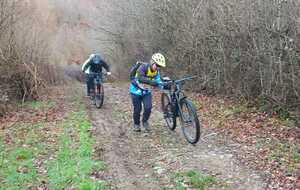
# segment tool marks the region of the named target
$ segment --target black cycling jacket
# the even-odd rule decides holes
[[[92,58],[85,66],[83,69],[83,71],[84,71],[90,67],[90,72],[97,73],[101,73],[102,71],[102,67],[104,67],[108,73],[109,71],[110,73],[110,68],[108,64],[103,60],[101,60],[99,64],[94,64]]]

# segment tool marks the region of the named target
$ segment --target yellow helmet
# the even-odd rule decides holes
[[[162,67],[166,67],[166,63],[165,58],[161,53],[155,53],[154,55],[153,53],[152,59],[155,63]]]

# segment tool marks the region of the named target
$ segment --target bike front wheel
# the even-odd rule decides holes
[[[163,113],[163,115],[169,129],[174,130],[175,130],[176,126],[176,117],[173,111],[171,99],[169,95],[164,93],[163,93],[161,97],[161,106]]]
[[[200,123],[198,118],[196,109],[193,103],[192,102],[185,98],[180,101],[180,104],[181,110],[180,117],[181,125],[183,133],[186,139],[189,143],[194,144],[198,142],[200,137]]]
[[[104,90],[103,85],[99,84],[96,86],[95,104],[98,109],[102,107],[104,100]]]

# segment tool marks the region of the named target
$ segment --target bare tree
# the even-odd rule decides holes
[[[103,38],[111,40],[111,54],[122,68],[132,64],[133,60],[137,58],[137,52],[142,52],[143,56],[148,58],[151,53],[159,51],[167,55],[169,65],[167,70],[170,75],[191,75],[195,74],[201,76],[193,85],[193,89],[205,90],[211,93],[220,93],[252,99],[263,98],[280,107],[289,108],[299,108],[300,78],[299,52],[300,28],[300,2],[296,0],[256,0],[252,1],[246,0],[212,0],[208,1],[202,0],[181,0],[143,1],[132,0],[128,1],[106,1],[105,11],[112,14],[105,15],[110,18],[107,23],[100,23],[99,33],[110,33]]]
[[[34,14],[36,9],[35,9],[34,4],[27,4],[26,2],[15,0],[2,0],[0,10],[0,28],[1,32],[0,41],[0,73],[1,105],[5,105],[8,103],[2,104],[3,102],[15,99],[19,99],[24,100],[28,98],[37,98],[39,95],[40,89],[45,87],[48,83],[54,81],[48,80],[51,76],[53,80],[53,75],[43,75],[44,72],[51,69],[55,69],[53,67],[49,67],[51,51],[48,41],[51,36],[47,29]],[[4,108],[0,108],[1,114],[6,108],[5,106]]]

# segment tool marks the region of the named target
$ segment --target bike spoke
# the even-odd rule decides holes
[[[169,96],[166,94],[162,94],[161,101],[162,105],[162,109],[164,116],[165,122],[166,120],[167,126],[170,128],[168,129],[174,130],[176,127],[176,117],[175,117],[173,112],[172,111],[172,104],[171,104]]]
[[[182,122],[182,128],[185,136],[190,143],[194,143],[198,141],[200,133],[200,126],[197,118],[195,118],[196,114],[194,109],[193,111],[192,105],[189,102],[185,100],[181,105],[182,115],[181,114]]]

